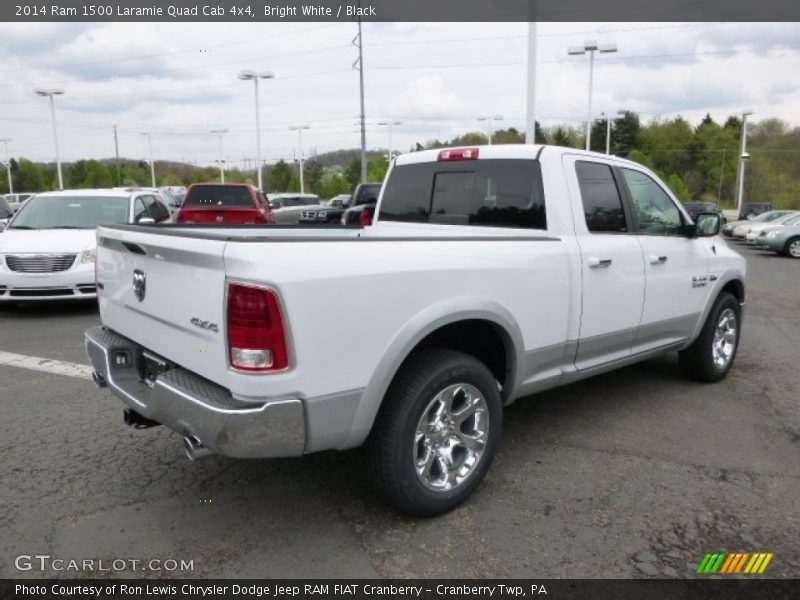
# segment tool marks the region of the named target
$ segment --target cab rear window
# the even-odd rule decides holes
[[[539,161],[518,159],[483,159],[474,161],[432,162],[398,166],[394,168],[386,184],[378,218],[387,221],[414,222],[518,228],[546,229],[546,215]]]
[[[209,185],[202,185],[198,186],[192,186],[186,195],[183,206],[196,208],[205,207],[213,208],[218,207],[249,207],[251,208],[255,206],[249,189],[241,186]]]

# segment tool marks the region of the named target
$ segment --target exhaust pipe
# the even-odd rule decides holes
[[[99,388],[103,388],[107,387],[107,381],[96,371],[92,371],[92,380]]]
[[[187,457],[190,461],[194,461],[209,455],[213,453],[209,449],[205,447],[199,439],[195,436],[190,434],[185,436],[183,439],[184,450]]]

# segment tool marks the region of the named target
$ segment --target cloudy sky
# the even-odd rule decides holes
[[[62,87],[67,93],[56,100],[62,160],[114,156],[112,125],[118,125],[121,156],[132,158],[147,157],[146,131],[152,134],[155,158],[208,164],[219,156],[217,138],[208,132],[224,127],[224,156],[233,163],[255,155],[253,83],[236,79],[243,68],[275,71],[276,80],[261,82],[262,144],[264,159],[293,158],[298,136],[287,128],[295,122],[311,126],[304,134],[306,153],[358,146],[358,73],[350,67],[358,55],[351,43],[357,30],[354,23],[298,23],[200,24],[176,23],[0,24],[0,31],[0,138],[12,138],[11,154],[46,161],[55,159],[48,102],[32,92],[37,86]],[[645,117],[682,115],[695,123],[708,112],[719,121],[748,107],[756,111],[755,119],[777,117],[800,126],[800,24],[689,23],[540,23],[538,30],[537,118],[546,126],[561,122],[579,125],[586,115],[588,57],[567,57],[567,47],[589,40],[618,43],[619,53],[596,57],[594,104],[596,113],[630,109]],[[394,128],[394,148],[407,149],[416,142],[449,137],[485,126],[474,119],[481,114],[502,114],[503,126],[524,127],[527,23],[366,23],[364,29],[367,129],[368,148],[387,147],[387,132],[376,123],[386,119],[403,121]]]

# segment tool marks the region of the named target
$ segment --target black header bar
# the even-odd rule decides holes
[[[9,22],[86,21],[209,22],[329,22],[354,20],[360,16],[366,22],[519,22],[530,21],[579,22],[635,22],[654,21],[707,22],[711,21],[764,22],[800,21],[800,2],[795,0],[468,0],[220,0],[207,2],[190,0],[174,0],[165,3],[155,0],[4,0],[0,5],[0,20]]]

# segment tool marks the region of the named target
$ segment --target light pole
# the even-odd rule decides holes
[[[298,133],[299,157],[300,177],[300,194],[304,193],[304,163],[302,139],[302,131],[310,129],[310,126],[305,124],[290,125],[288,130],[296,130]]]
[[[493,125],[494,121],[503,120],[503,115],[489,115],[487,116],[480,116],[476,117],[476,121],[486,121],[488,125],[488,145],[492,145]]]
[[[739,181],[737,207],[738,213],[741,214],[743,200],[745,171],[745,163],[750,157],[746,150],[747,134],[747,117],[755,112],[751,109],[747,109],[742,112],[741,150],[739,171]]]
[[[151,181],[151,185],[154,189],[156,186],[156,182],[154,164],[153,156],[152,139],[152,135],[148,132],[144,132],[140,135],[147,137],[148,141],[148,146],[150,167]]]
[[[215,130],[211,130],[210,133],[218,135],[219,153],[220,173],[221,183],[225,184],[225,162],[223,148],[223,135],[229,131],[226,129],[217,129]]]
[[[36,94],[43,97],[49,97],[52,121],[54,139],[56,156],[56,161],[59,189],[63,190],[63,179],[60,158],[57,130],[56,116],[54,102],[54,97],[65,93],[64,89],[42,89],[35,89]]]
[[[594,70],[594,58],[595,52],[606,53],[612,53],[617,52],[617,44],[599,44],[595,41],[586,41],[583,46],[570,47],[568,50],[568,55],[583,55],[588,52],[590,56],[589,65],[588,101],[586,125],[587,129],[586,138],[586,151],[590,150],[592,115],[593,72]]]
[[[13,185],[11,168],[9,152],[8,147],[8,143],[13,140],[10,138],[4,138],[0,140],[4,143],[5,147],[6,161],[7,175],[9,187],[9,193],[13,195]]]
[[[606,118],[606,147],[605,151],[606,155],[610,155],[611,142],[612,122],[610,116]],[[616,114],[619,116],[623,116],[627,113],[625,110],[619,109]],[[601,116],[605,116],[605,112],[601,112]]]
[[[393,153],[392,136],[393,126],[402,125],[402,121],[394,121],[391,120],[387,121],[382,121],[378,122],[378,126],[386,126],[388,129],[388,146],[389,162],[391,162],[393,157]]]
[[[535,127],[536,123],[535,112],[536,63],[537,39],[537,24],[534,18],[535,7],[535,2],[531,0],[531,10],[528,33],[527,79],[526,100],[526,121],[525,144],[534,144],[536,134]]]
[[[239,75],[239,80],[250,80],[254,81],[255,95],[256,137],[257,155],[256,159],[257,163],[257,181],[259,190],[263,190],[262,181],[261,153],[260,130],[259,92],[259,79],[274,79],[274,73],[269,71],[258,72],[250,70],[242,70]]]

